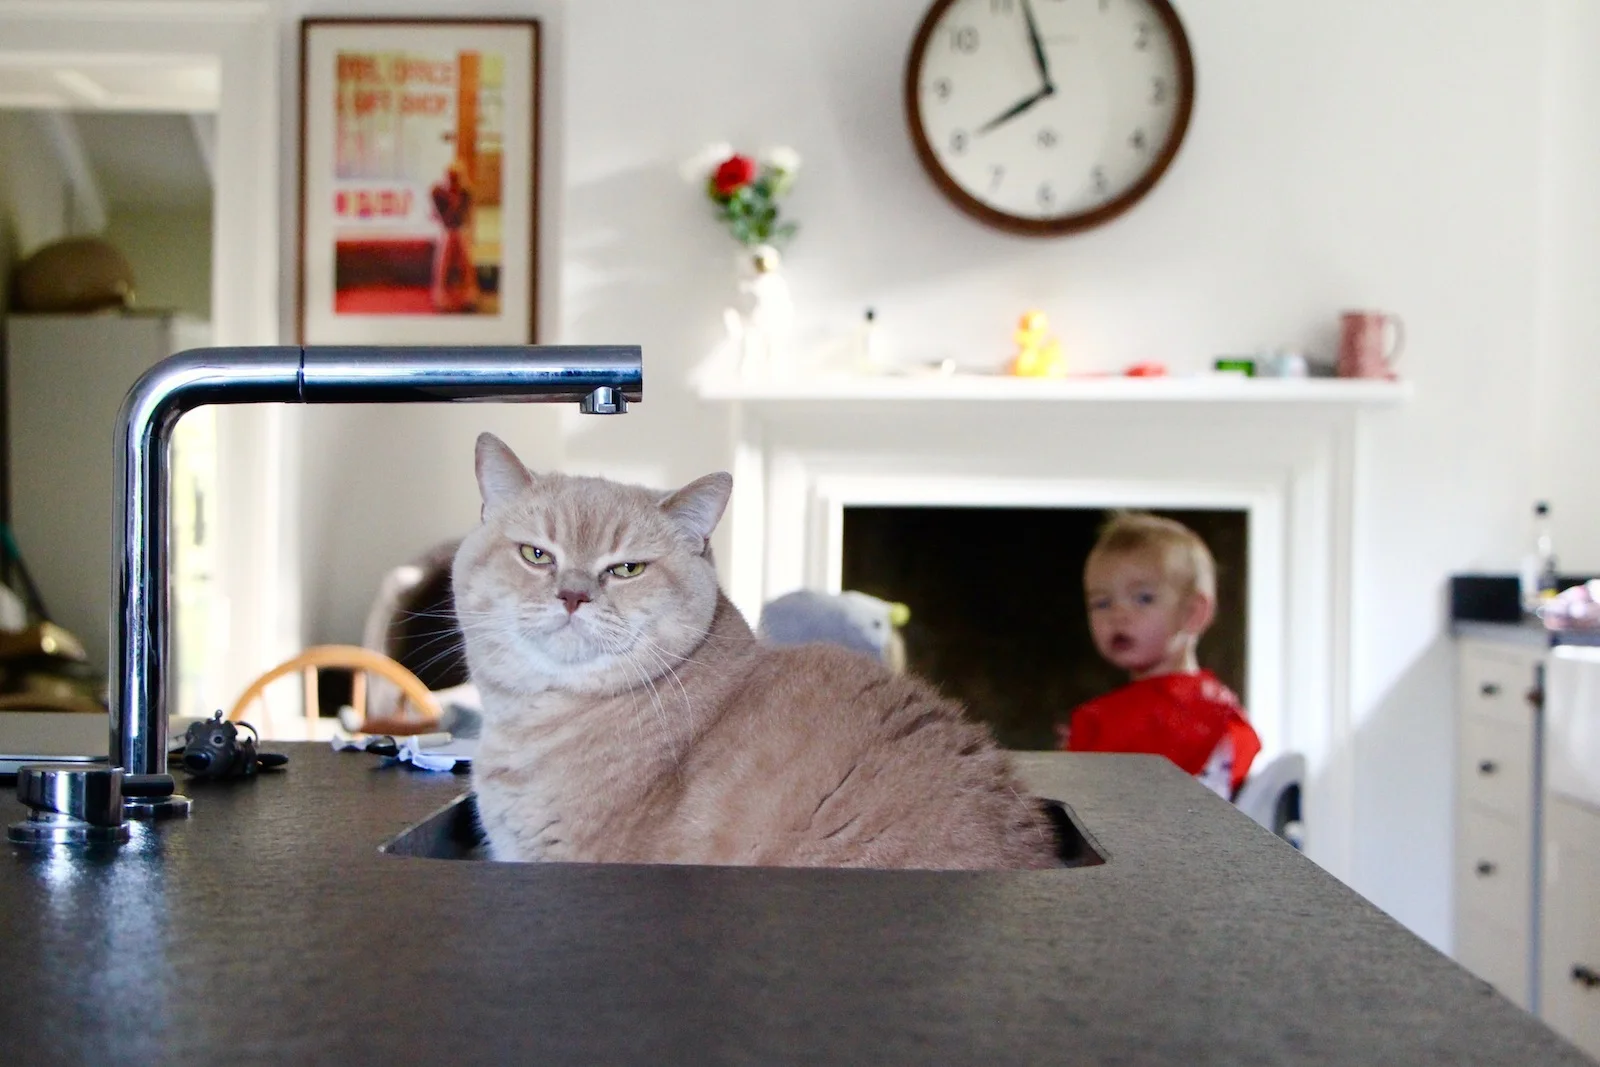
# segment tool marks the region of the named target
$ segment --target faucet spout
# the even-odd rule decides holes
[[[262,403],[573,402],[584,412],[614,414],[643,399],[642,356],[638,346],[375,347],[347,346],[276,346],[193,350],[169,357],[145,373],[130,390],[119,413],[114,444],[112,598],[110,625],[110,763],[126,772],[124,789],[130,814],[156,817],[187,812],[188,801],[176,795],[167,768],[168,675],[171,662],[169,541],[170,441],[179,418],[190,409],[210,404]]]

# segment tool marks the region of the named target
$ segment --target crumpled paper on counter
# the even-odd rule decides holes
[[[444,733],[433,733],[398,737],[384,735],[372,736],[336,734],[330,741],[335,751],[357,751],[374,752],[396,762],[408,763],[423,771],[452,772],[460,765],[470,765],[478,745],[478,738],[463,738]]]

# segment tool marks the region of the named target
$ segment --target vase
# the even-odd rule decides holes
[[[793,374],[793,345],[794,311],[792,299],[778,250],[769,245],[760,245],[743,251],[739,258],[739,297],[736,317],[730,319],[730,327],[738,330],[737,345],[740,376],[753,378],[786,378]]]

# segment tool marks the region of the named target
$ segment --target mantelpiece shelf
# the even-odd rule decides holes
[[[697,382],[696,393],[705,400],[774,402],[797,401],[969,401],[1298,403],[1367,406],[1403,404],[1413,394],[1410,382],[1324,378],[1248,378],[1228,375],[1178,376],[1143,378],[1111,376],[1058,379],[1032,379],[1001,375],[956,374],[945,376],[823,376],[778,380],[711,378]]]

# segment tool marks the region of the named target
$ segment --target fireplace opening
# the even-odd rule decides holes
[[[1083,563],[1110,511],[1095,508],[879,506],[848,506],[843,509],[842,587],[909,605],[912,614],[904,630],[908,669],[964,703],[1009,749],[1053,749],[1055,725],[1081,703],[1126,683],[1128,676],[1101,660],[1089,634],[1082,583]],[[1153,513],[1185,523],[1205,541],[1216,560],[1218,601],[1215,621],[1199,643],[1198,660],[1238,694],[1247,707],[1248,514],[1245,510],[1151,509]]]

